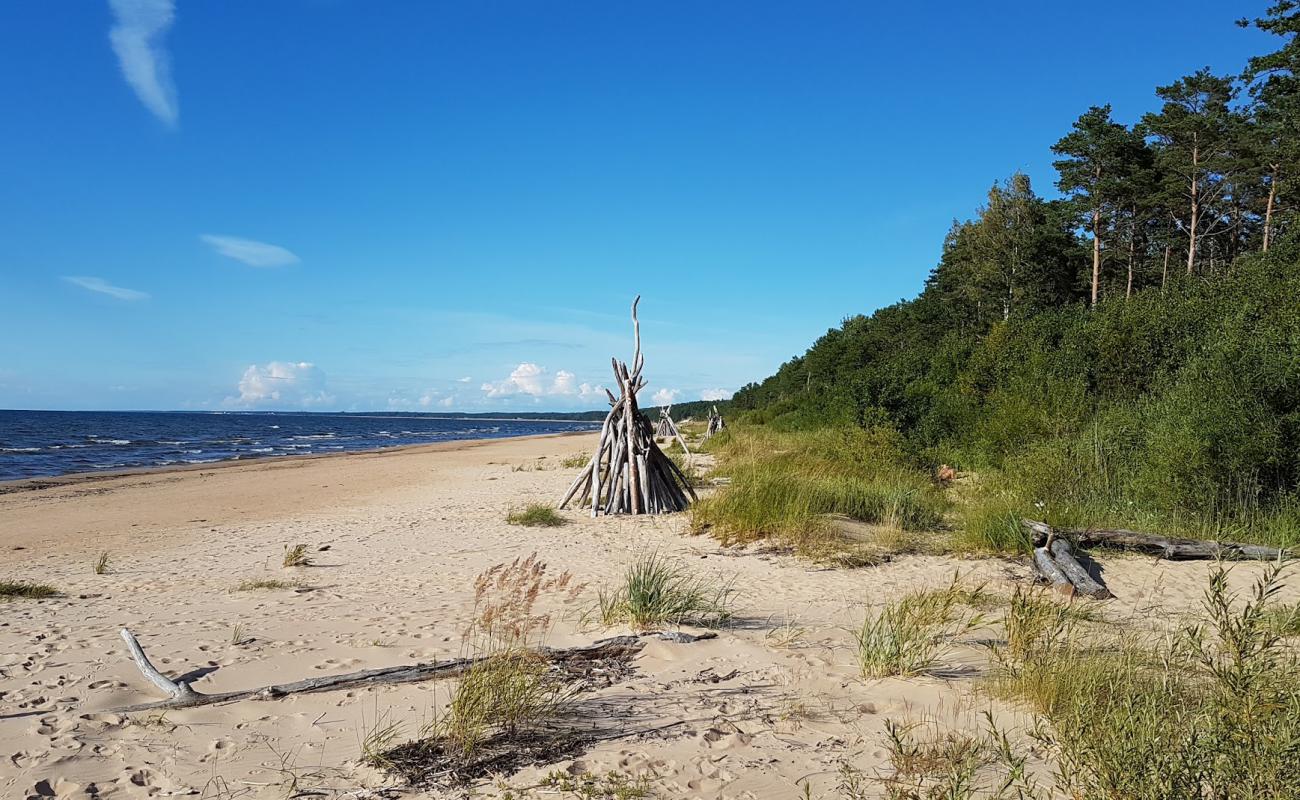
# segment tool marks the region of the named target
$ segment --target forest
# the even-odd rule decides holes
[[[781,431],[851,428],[890,432],[906,460],[928,470],[947,463],[977,478],[981,518],[967,522],[990,547],[1007,547],[1019,513],[1079,524],[1121,524],[1177,531],[1242,535],[1291,545],[1300,540],[1300,64],[1300,1],[1278,0],[1259,18],[1239,22],[1274,35],[1277,49],[1252,57],[1237,76],[1198,71],[1157,88],[1155,109],[1130,126],[1114,120],[1109,104],[1087,108],[1053,145],[1059,199],[1043,199],[1021,172],[995,182],[972,219],[954,223],[919,297],[845,320],[767,379],[741,388],[727,408],[739,421]]]

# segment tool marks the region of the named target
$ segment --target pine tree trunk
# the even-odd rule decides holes
[[[1199,201],[1199,182],[1197,170],[1199,169],[1199,149],[1195,145],[1192,150],[1192,174],[1190,188],[1191,201],[1190,206],[1189,241],[1187,265],[1187,274],[1193,274],[1197,253],[1197,237],[1198,217],[1200,212]]]
[[[1130,234],[1128,262],[1126,292],[1125,297],[1126,301],[1130,299],[1132,294],[1134,277],[1135,244],[1136,234],[1135,228],[1136,224],[1136,209],[1133,209],[1134,219],[1130,226]]]
[[[1164,255],[1164,261],[1163,266],[1161,288],[1163,290],[1167,282],[1170,256],[1172,247],[1168,244],[1166,244]]]
[[[1099,228],[1100,220],[1100,207],[1096,206],[1093,211],[1092,220],[1093,236],[1094,234],[1091,292],[1091,306],[1095,307],[1098,301],[1101,258],[1101,244]]]
[[[1278,176],[1278,164],[1273,164],[1270,185],[1266,208],[1263,233],[1263,252],[1267,253],[1269,249],[1271,236],[1271,223],[1275,201],[1276,193],[1276,187]]]

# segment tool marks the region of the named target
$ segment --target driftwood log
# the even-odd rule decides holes
[[[1120,529],[1054,529],[1043,522],[1025,519],[1021,522],[1033,535],[1035,543],[1041,545],[1056,537],[1065,537],[1082,547],[1087,547],[1100,545],[1145,553],[1169,560],[1276,560],[1290,556],[1287,551],[1271,547],[1226,541],[1198,540],[1169,537]]]
[[[603,423],[597,447],[591,459],[566,492],[559,504],[562,509],[572,500],[589,505],[593,518],[599,514],[659,514],[685,510],[688,506],[687,495],[692,500],[698,499],[686,475],[657,445],[651,423],[638,408],[636,395],[647,384],[641,373],[644,366],[637,309],[640,299],[639,295],[631,305],[635,348],[631,369],[626,363],[611,359],[615,377],[620,389],[619,398],[606,390],[611,409]]]
[[[378,668],[330,676],[323,676],[245,690],[208,694],[197,692],[184,681],[172,681],[153,666],[136,639],[128,630],[122,629],[121,634],[137,666],[146,679],[168,695],[168,699],[111,709],[106,713],[130,713],[155,710],[176,709],[245,700],[275,700],[289,695],[417,682],[455,677],[481,661],[483,657],[453,659],[444,661]],[[676,632],[660,632],[631,636],[619,636],[601,640],[588,645],[560,649],[540,648],[538,652],[553,663],[572,663],[613,658],[630,658],[642,649],[646,636],[682,643],[712,638],[717,634],[706,633],[698,636]]]
[[[671,416],[672,405],[660,408],[660,417],[655,429],[656,438],[675,440],[681,448],[686,458],[690,459],[690,452],[684,439],[678,429]]]
[[[1073,596],[1077,591],[1063,570],[1058,566],[1047,547],[1037,547],[1033,553],[1033,561],[1035,569],[1044,580],[1049,583],[1054,590],[1066,596]]]

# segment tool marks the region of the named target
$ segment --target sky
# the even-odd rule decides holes
[[[1127,123],[1155,107],[1154,87],[1203,67],[1236,73],[1249,56],[1276,48],[1267,36],[1232,24],[1268,2],[1098,0],[1087,7],[1055,2],[860,2],[471,0],[363,2],[359,0],[20,0],[7,4],[0,47],[0,409],[571,410],[601,407],[612,356],[631,359],[630,301],[639,292],[647,378],[642,403],[720,398],[767,375],[843,319],[917,295],[953,220],[971,216],[994,181],[1024,170],[1040,193],[1053,197],[1050,147],[1088,106],[1109,102]]]

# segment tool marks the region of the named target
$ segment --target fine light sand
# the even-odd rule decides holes
[[[566,511],[570,524],[556,529],[514,528],[503,519],[513,505],[555,501],[577,471],[559,467],[561,457],[593,448],[595,434],[473,443],[87,480],[0,493],[0,579],[48,582],[65,593],[57,599],[0,601],[0,798],[285,797],[293,786],[367,798],[394,781],[356,763],[362,733],[379,718],[405,722],[411,734],[445,702],[449,686],[440,682],[234,703],[158,714],[113,715],[104,709],[161,698],[130,663],[117,631],[129,626],[163,672],[191,675],[198,691],[225,691],[361,669],[455,657],[470,613],[473,577],[492,565],[537,551],[555,573],[567,569],[588,586],[585,603],[639,554],[655,550],[681,559],[697,573],[735,582],[739,623],[710,642],[647,644],[630,679],[584,697],[582,709],[607,719],[617,734],[580,757],[505,777],[519,787],[556,768],[651,775],[656,796],[670,798],[774,798],[833,796],[838,765],[846,759],[870,776],[884,768],[881,728],[887,717],[969,728],[989,707],[1009,726],[1024,717],[978,692],[978,672],[987,661],[978,640],[996,635],[996,627],[976,634],[947,655],[942,677],[864,681],[856,675],[850,643],[865,610],[912,589],[944,585],[955,570],[1004,594],[1029,573],[1010,561],[908,556],[869,570],[823,570],[783,554],[721,549],[709,539],[685,536],[686,517],[592,519]],[[1105,579],[1119,597],[1104,612],[1118,622],[1195,610],[1209,566],[1107,558]],[[584,643],[622,631],[591,630],[571,613],[558,618],[549,640],[555,647]],[[232,591],[245,578],[301,580],[315,590]],[[317,565],[287,570],[280,565],[284,545],[309,543]],[[1244,564],[1232,576],[1234,586],[1246,587],[1259,567]],[[112,554],[109,574],[93,575],[92,562],[101,550]]]

